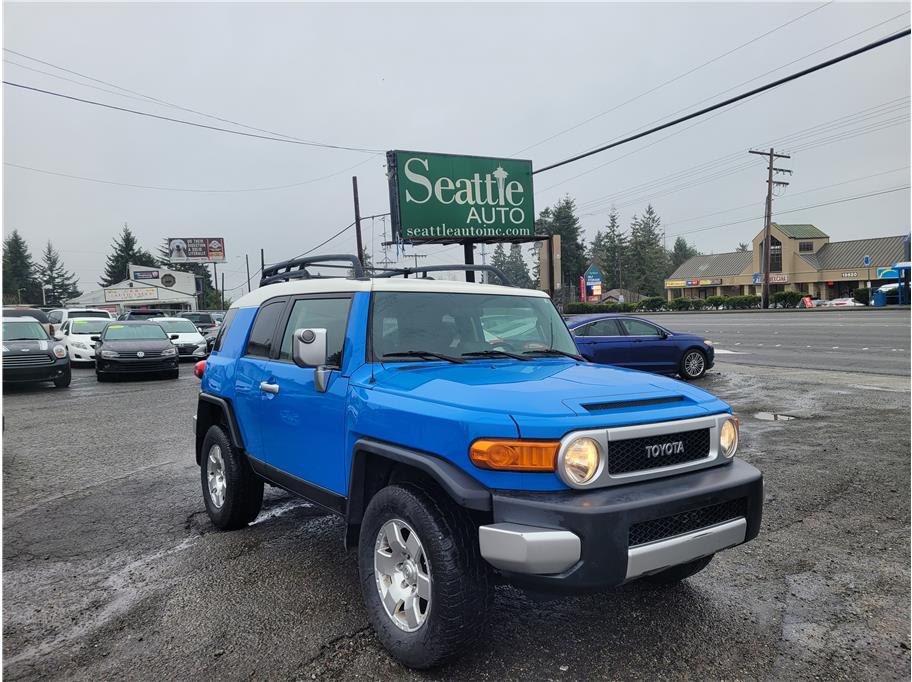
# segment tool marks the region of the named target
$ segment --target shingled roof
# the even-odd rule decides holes
[[[828,235],[812,224],[784,224],[773,223],[780,231],[790,238],[795,239],[807,239],[828,238]]]
[[[871,259],[871,267],[880,267],[889,266],[903,259],[903,241],[906,236],[894,236],[827,243],[814,254],[800,254],[802,258],[814,268],[818,270],[837,270],[862,268],[864,256],[868,255]]]
[[[752,265],[752,251],[733,252],[711,255],[701,255],[690,258],[680,266],[674,272],[668,279],[676,280],[681,279],[692,279],[716,277],[740,275]]]

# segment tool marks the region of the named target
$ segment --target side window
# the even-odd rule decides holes
[[[246,348],[246,355],[262,357],[269,357],[271,353],[274,334],[279,320],[283,313],[286,301],[278,300],[267,304],[261,307],[257,314]]]
[[[238,308],[231,308],[227,313],[220,328],[213,346],[213,351],[219,351],[222,345],[223,339],[227,331],[237,312]]]
[[[619,320],[629,336],[659,336],[660,334],[659,330],[654,326],[640,320],[632,319],[624,319]]]
[[[62,325],[60,332],[65,335],[69,334],[69,329],[70,325],[69,320]]]
[[[589,336],[602,336],[606,337],[615,336],[620,336],[621,332],[615,319],[598,320],[589,327],[587,334]]]
[[[63,311],[55,310],[48,313],[48,317],[49,323],[54,324],[58,324],[62,321]]]
[[[283,334],[279,360],[292,361],[293,334],[296,329],[307,328],[325,328],[327,332],[327,364],[336,367],[341,366],[344,341],[351,299],[347,297],[341,298],[313,299],[298,299],[294,304]]]

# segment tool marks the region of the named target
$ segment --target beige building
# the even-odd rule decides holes
[[[865,287],[869,279],[874,287],[897,280],[879,278],[879,271],[905,259],[904,242],[908,248],[909,236],[882,237],[838,242],[831,242],[829,236],[811,224],[782,225],[773,223],[771,227],[770,270],[770,292],[789,291],[808,292],[812,297],[827,300],[851,295],[853,289]],[[705,298],[716,295],[726,296],[760,294],[762,289],[761,266],[764,233],[762,229],[752,240],[752,250],[693,257],[680,266],[665,282],[666,298],[670,300],[677,298]]]

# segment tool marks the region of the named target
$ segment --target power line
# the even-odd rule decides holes
[[[176,187],[144,185],[94,178],[27,166],[5,161],[3,165],[43,174],[96,183],[137,189],[191,193],[247,193],[287,189],[307,185],[337,176],[350,171],[376,158],[376,154],[354,165],[326,175],[298,182],[282,185],[248,188],[223,189],[184,188]]]
[[[532,171],[534,175],[560,167],[655,133],[753,96],[798,79],[902,38],[910,35],[910,28],[886,37],[869,44],[753,89],[660,125],[611,143]]]
[[[3,48],[5,52],[75,75],[88,80],[115,88],[129,94],[113,93],[126,97],[133,95],[137,96],[143,100],[150,101],[158,104],[251,130],[296,141],[305,144],[324,146],[333,146],[292,136],[265,129],[259,128],[187,107],[109,82],[88,75],[8,48]],[[90,85],[45,72],[39,71],[53,77],[60,78],[88,87],[96,87]],[[344,149],[353,149],[359,151],[367,151],[356,148],[338,147]],[[22,65],[17,65],[25,68],[29,68]]]
[[[707,61],[653,87],[611,108],[596,114],[572,126],[521,149],[510,156],[514,156],[563,135],[605,115],[613,112],[693,73],[778,31],[831,4],[833,0],[830,0],[778,26]]]
[[[850,197],[792,209],[778,211],[778,215],[792,213],[804,210],[848,202],[886,194],[909,189],[910,185],[902,186]],[[669,237],[674,237],[736,225],[757,220],[762,220],[765,216],[756,216],[731,222],[678,232],[666,235]]]
[[[77,97],[9,81],[3,80],[4,84],[25,90],[57,97],[122,112],[185,125],[252,138],[260,139],[304,146],[362,152],[374,154],[382,153],[382,150],[309,142],[294,139],[251,133],[189,121],[113,105]]]

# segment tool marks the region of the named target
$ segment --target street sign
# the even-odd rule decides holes
[[[876,269],[876,279],[898,279],[899,275],[898,271],[891,267],[882,267]]]
[[[214,263],[222,263],[226,261],[224,238],[217,237],[197,238],[168,238],[168,259],[172,262],[178,263],[185,262]]]
[[[585,290],[585,301],[592,301],[597,302],[601,299],[603,282],[601,270],[595,264],[591,264],[587,269],[583,275]]]
[[[390,201],[394,240],[421,241],[449,239],[481,239],[499,237],[529,237],[534,235],[534,217],[531,161],[525,160],[413,152],[395,150],[387,152]]]
[[[865,255],[863,258],[863,266],[865,267],[869,267],[871,262],[871,259],[869,255]]]

